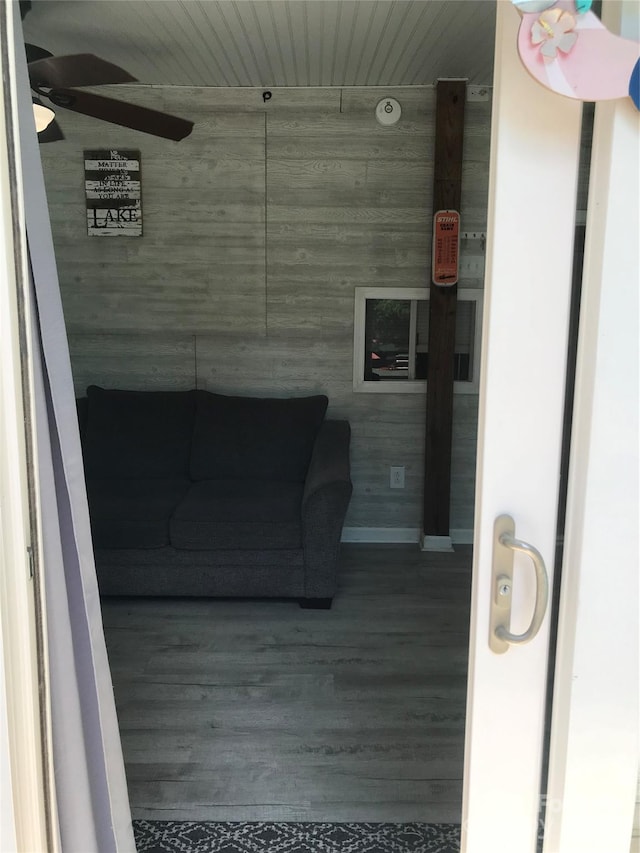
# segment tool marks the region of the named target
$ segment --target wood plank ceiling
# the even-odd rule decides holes
[[[442,77],[468,78],[470,84],[489,85],[492,81],[495,5],[491,0],[259,0],[45,0],[35,0],[24,22],[25,39],[58,54],[90,52],[121,65],[145,84],[229,87],[326,86],[388,86],[429,85]]]

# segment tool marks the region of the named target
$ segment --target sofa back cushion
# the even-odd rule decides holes
[[[301,398],[264,398],[234,397],[198,391],[197,406],[191,458],[190,475],[193,480],[218,479],[248,479],[304,482],[316,436],[324,417],[328,402],[327,397],[323,395]]]
[[[88,407],[85,440],[85,467],[89,478],[122,479],[188,477],[190,453],[195,411],[195,392],[148,392],[107,390],[91,385],[87,390]]]

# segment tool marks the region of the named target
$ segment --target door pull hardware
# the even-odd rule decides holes
[[[489,646],[495,654],[502,654],[508,651],[510,645],[522,645],[533,639],[539,631],[545,616],[548,604],[549,590],[548,576],[544,561],[539,551],[533,546],[515,537],[515,522],[510,515],[501,515],[495,520],[494,529],[492,575],[492,585]],[[530,557],[534,567],[536,578],[536,597],[533,615],[529,626],[525,632],[517,635],[510,632],[514,555],[516,551],[523,553]]]

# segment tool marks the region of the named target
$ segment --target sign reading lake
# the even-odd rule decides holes
[[[140,162],[140,152],[132,150],[92,150],[84,151],[87,227],[89,236],[142,236],[142,224]]]

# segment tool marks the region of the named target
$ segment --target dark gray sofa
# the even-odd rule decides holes
[[[90,385],[78,408],[98,583],[102,595],[171,596],[296,597],[303,606],[328,607],[336,591],[340,536],[352,489],[349,464],[350,427],[347,421],[325,420],[326,396],[284,399],[232,397],[201,391],[175,392],[145,392],[109,390]]]

